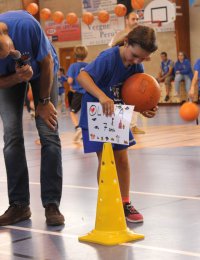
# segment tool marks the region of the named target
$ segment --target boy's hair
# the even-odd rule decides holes
[[[65,72],[64,68],[60,67],[59,70],[61,73],[65,74]]]
[[[123,46],[126,39],[128,45],[135,46],[133,45],[138,45],[143,49],[148,52],[152,52],[156,51],[158,47],[157,44],[156,38],[156,34],[154,29],[150,27],[142,25],[139,25],[135,27],[123,38],[124,39],[119,41],[113,46]]]
[[[128,33],[127,38],[128,45],[135,46],[133,45],[138,45],[143,49],[148,52],[152,52],[156,51],[158,47],[157,44],[156,38],[156,34],[154,29],[150,27],[142,25],[138,25],[138,26]]]
[[[165,55],[167,58],[167,53],[164,51],[159,54],[161,55]]]
[[[80,60],[84,60],[87,56],[88,54],[88,50],[86,46],[76,46],[74,49],[74,54],[76,59]]]

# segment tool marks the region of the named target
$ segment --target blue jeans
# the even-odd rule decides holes
[[[18,204],[29,205],[30,201],[29,186],[29,180],[27,164],[25,152],[24,141],[22,117],[23,113],[24,101],[27,85],[27,83],[21,83],[10,88],[0,90],[0,114],[3,122],[4,138],[4,149],[3,149],[7,175],[9,203],[11,204],[15,203]],[[60,139],[58,133],[58,129],[55,131],[51,130],[40,117],[36,117],[36,126],[40,137],[41,145],[41,166],[40,170],[41,192],[41,197],[43,206],[49,203],[56,203],[59,207],[62,191],[62,170],[61,147]],[[32,87],[35,107],[37,107],[39,95],[40,83],[39,79],[35,79],[30,82]],[[51,101],[56,107],[57,103],[57,79],[55,76],[51,93]]]
[[[179,93],[179,87],[181,80],[184,80],[185,82],[185,88],[187,93],[188,93],[190,89],[191,81],[190,77],[188,75],[176,74],[175,77],[174,83],[176,92]]]

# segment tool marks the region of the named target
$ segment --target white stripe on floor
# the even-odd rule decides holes
[[[170,194],[155,193],[145,192],[133,191],[129,191],[131,192],[129,193],[142,195],[149,196],[165,197],[168,198],[181,199],[196,200],[200,201],[200,197],[198,196],[186,196]],[[96,190],[99,188],[95,187],[78,186],[76,185],[63,185],[63,188],[79,189],[90,190]],[[30,182],[31,185],[40,185],[40,183],[36,182]],[[0,180],[0,182],[4,183],[7,180]]]
[[[200,258],[200,252],[194,252],[179,250],[167,248],[151,246],[138,244],[127,243],[123,243],[122,246],[126,246],[144,249],[154,251],[164,252],[169,253],[180,255],[188,256],[192,256]],[[62,237],[73,238],[77,239],[77,243],[78,241],[78,236],[59,232],[47,231],[36,229],[27,228],[14,226],[4,226],[5,229],[8,229],[17,230],[29,232],[42,234],[47,235],[59,236]],[[1,248],[1,244],[0,246]]]

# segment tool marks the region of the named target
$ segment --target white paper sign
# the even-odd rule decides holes
[[[116,33],[124,29],[124,17],[118,17],[114,14],[110,14],[110,18],[108,22],[106,23],[102,23],[98,20],[96,16],[94,22],[90,25],[86,25],[85,23],[81,22],[81,30],[82,44],[87,45],[85,46],[108,44]]]
[[[113,116],[106,117],[103,113],[101,104],[97,102],[88,102],[87,105],[88,121],[89,133],[89,137],[90,141],[106,142],[127,145],[129,144],[129,129],[132,116],[134,108],[134,106],[126,105],[115,105],[115,108]]]

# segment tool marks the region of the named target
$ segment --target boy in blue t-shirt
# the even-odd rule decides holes
[[[165,52],[161,52],[160,56],[162,61],[161,62],[160,66],[160,70],[156,79],[157,79],[158,83],[163,82],[164,82],[166,91],[165,101],[167,102],[168,101],[170,97],[169,98],[171,87],[171,82],[174,78],[173,70],[174,66],[174,64],[172,60],[168,59],[167,53]]]
[[[85,89],[82,88],[76,79],[81,70],[89,63],[84,62],[84,61],[88,54],[88,49],[84,46],[76,46],[74,49],[75,58],[77,59],[77,62],[71,64],[68,70],[67,75],[67,79],[68,83],[70,86],[70,90],[68,96],[70,100],[69,104],[70,108],[70,116],[73,124],[75,128],[76,132],[74,136],[73,141],[76,143],[80,142],[82,138],[82,134],[81,129],[79,126],[79,119],[77,113],[80,111],[81,107],[81,103],[83,94],[85,94]]]
[[[58,130],[56,104],[57,106],[57,81],[58,59],[55,50],[44,33],[38,21],[32,15],[25,11],[20,10],[18,11],[11,11],[0,14],[0,112],[3,123],[4,135],[4,155],[7,174],[9,205],[11,205],[0,218],[0,226],[13,224],[31,218],[28,172],[24,143],[23,126],[22,122],[24,102],[27,87],[30,82],[32,88],[36,113],[35,122],[40,137],[41,149],[41,198],[43,206],[45,210],[46,221],[48,225],[62,225],[64,222],[64,216],[60,213],[59,208],[62,190],[62,174],[61,145]]]
[[[136,73],[141,73],[144,71],[141,62],[148,58],[150,54],[156,50],[157,48],[155,32],[152,28],[145,26],[137,26],[124,38],[120,45],[104,51],[92,62],[81,71],[77,79],[80,84],[86,91],[82,101],[82,106],[80,122],[80,126],[82,130],[84,150],[85,153],[96,152],[99,164],[98,167],[98,179],[99,177],[100,169],[103,145],[103,143],[89,140],[88,122],[87,113],[87,102],[100,102],[102,106],[103,112],[106,116],[111,116],[114,111],[114,103],[122,101],[120,95],[120,90],[125,80],[132,75]],[[130,190],[130,169],[127,150],[129,146],[135,145],[135,141],[130,130],[129,133],[129,145],[112,144],[120,187],[125,214],[127,221],[139,223],[143,221],[143,217],[132,205],[130,201],[129,188]],[[157,108],[155,108],[151,111],[145,111],[141,113],[147,117],[152,117],[155,115]]]
[[[68,81],[67,80],[67,78],[66,78],[64,69],[60,67],[58,71],[58,98],[61,103],[61,112],[64,113],[65,113],[66,109],[65,100],[65,91],[64,82]]]

